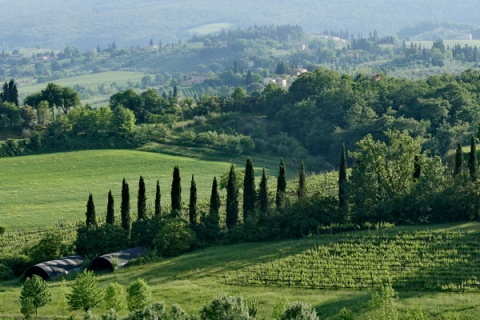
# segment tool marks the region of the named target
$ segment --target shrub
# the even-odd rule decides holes
[[[212,300],[209,304],[205,305],[200,312],[200,319],[205,320],[246,320],[255,319],[255,317],[249,313],[249,309],[241,297],[226,296],[222,296]]]
[[[2,263],[0,263],[0,279],[1,281],[5,281],[10,280],[14,278],[14,275],[11,269],[12,268],[10,268]]]
[[[37,263],[51,260],[70,254],[68,248],[62,241],[61,236],[52,232],[48,232],[39,242],[38,244],[32,247],[28,255],[29,255],[33,264]]]
[[[195,232],[191,229],[189,225],[185,220],[178,218],[174,218],[165,220],[162,228],[155,240],[155,247],[159,255],[170,256],[176,256],[191,249],[196,242],[196,237]]]
[[[104,297],[105,305],[108,309],[113,309],[117,311],[120,311],[124,309],[126,305],[126,292],[125,288],[121,285],[115,282],[116,283],[110,283],[107,288],[106,288]]]
[[[130,313],[124,320],[149,320],[168,319],[168,315],[166,311],[166,309],[163,303],[161,302],[156,302],[152,304],[143,308],[144,309],[138,309]]]
[[[127,289],[127,303],[129,311],[132,311],[142,309],[146,307],[151,303],[152,299],[152,294],[150,288],[145,281],[141,279],[137,279],[135,282],[130,285]]]
[[[129,246],[128,232],[117,225],[107,224],[93,228],[82,227],[78,229],[75,244],[76,252],[83,256],[97,256],[124,249]]]
[[[132,225],[131,236],[131,241],[134,246],[140,246],[148,248],[154,248],[154,240],[158,235],[161,229],[162,221],[160,216],[154,216],[149,219],[143,219],[135,221]]]
[[[286,308],[282,313],[279,320],[319,320],[315,310],[310,306],[302,302],[296,301],[286,307]]]

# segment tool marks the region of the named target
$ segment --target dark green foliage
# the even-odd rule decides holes
[[[96,220],[95,206],[93,201],[93,197],[90,193],[87,204],[86,219],[86,226],[89,227],[94,227],[97,225]]]
[[[144,180],[142,176],[140,176],[137,203],[137,208],[138,220],[140,220],[146,218],[146,191],[145,184]]]
[[[283,158],[282,158],[280,162],[279,168],[279,172],[277,180],[276,202],[276,204],[277,208],[281,208],[284,207],[286,198],[286,170]]]
[[[339,176],[339,187],[339,207],[342,211],[343,210],[347,207],[347,196],[346,192],[347,174],[347,168],[346,155],[345,144],[342,144],[342,149],[340,161]]]
[[[238,222],[239,212],[238,191],[234,166],[232,165],[230,169],[228,178],[227,187],[226,211],[226,223],[228,230],[232,229]]]
[[[194,179],[194,175],[192,175],[191,185],[190,189],[189,210],[189,221],[192,226],[195,226],[197,223],[197,189],[196,184]]]
[[[51,301],[51,294],[49,288],[47,284],[41,277],[37,275],[33,275],[33,277],[26,279],[22,287],[20,298],[21,309],[20,310],[27,320],[35,313],[36,318],[38,315],[38,308],[44,306]]]
[[[306,184],[305,167],[303,160],[302,162],[299,174],[299,180],[297,192],[297,197],[300,199],[306,196],[306,192],[307,192],[306,188]]]
[[[413,178],[415,181],[419,179],[421,175],[421,167],[420,160],[419,156],[416,155],[414,158],[414,163]]]
[[[114,205],[114,201],[113,196],[111,190],[110,190],[108,194],[107,210],[106,221],[107,224],[115,224]]]
[[[269,202],[268,196],[267,177],[266,178],[265,167],[262,172],[262,177],[260,182],[259,191],[259,197],[258,195],[260,213],[267,216],[268,212]]]
[[[129,311],[139,310],[144,308],[148,306],[152,301],[152,294],[151,289],[146,282],[142,279],[138,277],[127,289],[127,303]],[[144,319],[146,318],[141,318]]]
[[[162,221],[160,216],[156,215],[153,217],[135,221],[132,225],[131,236],[131,243],[135,246],[139,246],[151,249],[154,247],[154,239],[156,238],[162,227]]]
[[[128,184],[124,178],[122,182],[122,190],[121,197],[122,195],[121,209],[121,222],[122,228],[128,232],[129,234],[131,227],[130,206],[130,201],[129,188]]]
[[[477,168],[478,164],[476,150],[476,142],[475,137],[472,136],[471,139],[470,149],[468,165],[469,165],[469,173],[472,181],[476,181],[477,179]]]
[[[172,211],[176,211],[180,212],[181,210],[181,180],[180,176],[179,167],[175,165],[173,173],[173,178],[171,188],[171,207]]]
[[[252,160],[249,158],[247,158],[246,163],[244,180],[243,189],[243,220],[246,221],[250,217],[254,216],[255,212],[256,195],[254,170]]]
[[[460,175],[462,173],[463,167],[463,151],[460,143],[457,143],[457,145],[455,155],[454,174],[456,176]]]
[[[134,310],[125,317],[124,320],[150,320],[165,319],[169,319],[168,314],[164,305],[162,302],[155,302],[141,309]]]
[[[157,180],[156,188],[155,201],[154,215],[159,216],[161,215],[161,193],[159,180]]]
[[[179,218],[168,219],[163,220],[163,225],[158,235],[155,240],[155,247],[159,255],[168,256],[177,256],[192,249],[192,248],[196,242],[195,232],[191,228],[187,222]]]
[[[302,198],[302,199],[295,202],[282,212],[282,216],[280,218],[280,226],[285,236],[298,238],[317,234],[317,230],[319,226],[325,226],[333,224],[340,224],[345,223],[345,217],[339,213],[337,199],[333,197],[323,197],[317,194],[312,196]]]
[[[64,244],[60,235],[56,233],[52,232],[47,232],[41,239],[38,244],[34,245],[29,251],[28,249],[28,255],[34,264],[51,260],[64,256],[71,254],[71,248]]]
[[[76,249],[75,251],[79,254],[85,257],[89,256],[93,257],[120,250],[127,248],[129,245],[129,236],[128,231],[117,225],[105,224],[94,228],[81,227],[77,231],[77,238],[74,244]]]
[[[219,212],[221,203],[220,202],[220,196],[218,190],[218,183],[216,177],[214,177],[212,184],[212,186],[210,198],[209,214],[212,215],[212,214],[218,216],[218,220],[219,218]]]
[[[3,90],[0,94],[0,102],[7,102],[12,103],[16,106],[19,107],[18,92],[17,86],[14,79],[12,79],[8,82],[3,83]]]

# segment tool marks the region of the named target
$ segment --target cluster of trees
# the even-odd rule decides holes
[[[91,320],[107,319],[112,320],[158,319],[187,320],[193,319],[212,320],[228,319],[235,320],[254,320],[258,312],[258,305],[254,302],[247,302],[242,297],[228,296],[224,295],[213,299],[200,310],[199,317],[187,313],[177,304],[172,305],[171,311],[168,312],[163,302],[153,302],[151,289],[143,279],[139,278],[132,283],[127,288],[115,282],[110,283],[105,289],[101,289],[93,272],[84,269],[76,278],[70,292],[65,295],[70,311],[81,310],[85,312],[84,319]],[[21,312],[26,319],[31,319],[33,315],[38,316],[38,309],[48,304],[52,299],[48,284],[39,276],[35,275],[31,278],[26,279],[22,287],[20,298]],[[316,311],[312,307],[299,301],[294,301],[283,308],[275,317],[280,320],[319,320]],[[108,312],[99,317],[93,314],[90,310],[102,304],[105,306]],[[123,317],[117,314],[128,308],[129,314]],[[61,284],[65,288],[65,281]]]

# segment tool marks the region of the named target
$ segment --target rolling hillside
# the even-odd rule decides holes
[[[113,42],[122,47],[133,45],[147,45],[150,38],[165,43],[190,36],[192,32],[221,30],[227,26],[238,27],[246,27],[254,25],[285,24],[298,24],[311,33],[320,33],[326,29],[333,30],[348,29],[351,33],[368,32],[375,29],[382,33],[391,34],[406,26],[427,20],[472,24],[477,24],[480,8],[475,0],[461,0],[456,2],[454,7],[449,0],[420,1],[410,0],[405,1],[381,0],[358,1],[344,0],[334,2],[322,0],[276,1],[273,7],[271,2],[206,0],[202,1],[185,0],[175,1],[170,0],[161,2],[148,0],[134,1],[124,0],[100,2],[92,0],[84,0],[80,6],[77,0],[51,0],[45,1],[23,0],[19,1],[3,0],[0,3],[0,20],[6,28],[0,29],[0,49],[11,50],[20,47],[50,47],[61,50],[67,45],[74,45],[80,48],[94,48],[98,45],[104,48]]]

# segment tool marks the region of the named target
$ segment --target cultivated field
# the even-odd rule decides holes
[[[443,254],[447,260],[452,256],[451,246],[479,246],[471,240],[480,235],[480,226],[477,222],[459,225],[401,227],[391,231],[373,230],[347,234],[327,235],[308,239],[262,243],[241,244],[230,246],[218,246],[194,252],[175,258],[162,259],[156,262],[128,268],[99,276],[99,282],[104,289],[111,281],[126,285],[141,277],[152,287],[155,300],[164,301],[169,309],[172,303],[177,303],[189,312],[198,312],[202,306],[214,297],[224,294],[240,295],[249,301],[257,300],[259,307],[258,319],[272,319],[273,310],[280,308],[288,301],[301,300],[313,305],[322,319],[335,320],[341,309],[345,307],[353,311],[357,320],[368,319],[370,314],[368,303],[375,288],[327,290],[297,286],[293,284],[230,283],[230,277],[240,276],[249,271],[258,270],[260,265],[279,264],[310,252],[326,250],[323,256],[325,260],[337,251],[337,259],[349,259],[350,255],[342,256],[339,251],[344,244],[356,239],[361,244],[363,238],[367,243],[353,248],[360,262],[364,258],[380,262],[384,256],[382,252],[363,250],[370,240],[388,236],[409,239],[410,243],[426,242],[432,250],[429,254],[440,256]],[[462,292],[412,290],[408,287],[398,288],[400,315],[420,307],[435,319],[477,319],[480,311],[480,295],[478,291]],[[0,284],[0,316],[20,316],[18,298],[21,284],[18,280]],[[64,305],[63,294],[71,290],[68,286],[72,284],[72,280],[67,280],[67,288],[62,288],[59,280],[49,282],[53,292],[53,302],[46,307],[39,310],[39,317],[66,316],[70,314]],[[401,260],[411,250],[412,244],[404,247],[398,245],[397,259]],[[475,263],[470,255],[464,255],[458,266],[471,267]],[[425,276],[427,271],[432,270],[429,266],[419,264],[415,273],[419,276]],[[323,270],[317,273],[323,278],[329,278],[333,273]],[[93,311],[98,314],[105,312],[105,308],[99,307]],[[425,239],[424,235],[428,235],[431,239]],[[450,249],[441,251],[441,247]],[[77,318],[82,317],[79,311]],[[303,268],[300,264],[295,268]]]

